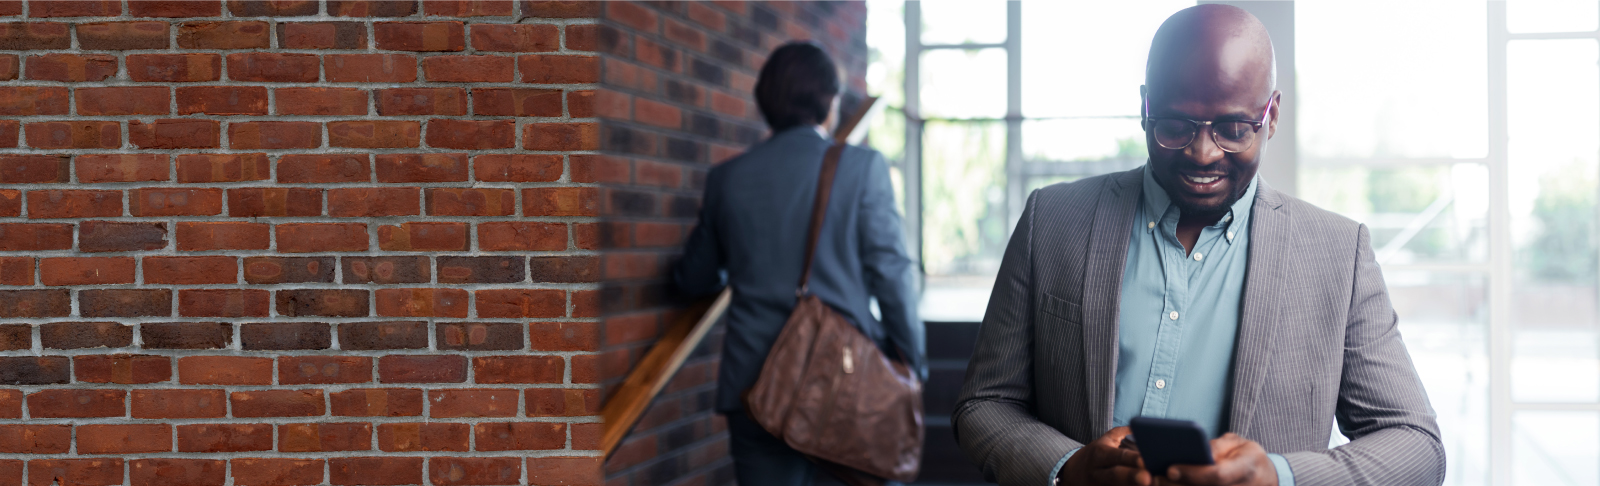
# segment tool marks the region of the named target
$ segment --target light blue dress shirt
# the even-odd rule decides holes
[[[1203,228],[1192,252],[1186,252],[1175,233],[1181,213],[1145,165],[1142,194],[1132,225],[1119,306],[1119,349],[1116,375],[1113,426],[1125,426],[1136,416],[1191,420],[1199,424],[1211,438],[1220,436],[1227,428],[1230,373],[1249,254],[1249,222],[1258,183],[1253,178],[1245,193],[1217,223]],[[1286,461],[1278,454],[1269,454],[1282,486],[1293,486],[1293,477]],[[1066,455],[1056,467],[1057,473],[1076,450]]]

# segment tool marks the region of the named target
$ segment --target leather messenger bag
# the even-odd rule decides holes
[[[883,484],[885,479],[906,482],[914,480],[919,470],[923,437],[921,384],[904,361],[889,360],[876,344],[831,307],[809,292],[807,284],[835,175],[844,144],[836,144],[826,151],[811,219],[803,273],[797,291],[798,301],[767,358],[758,379],[745,398],[749,415],[769,432],[812,459],[822,469],[851,485]]]

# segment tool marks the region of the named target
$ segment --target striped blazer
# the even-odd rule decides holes
[[[1445,456],[1434,414],[1398,332],[1397,323],[1365,226],[1260,184],[1253,207],[1248,268],[1231,373],[1226,429],[1260,443],[1267,451],[1285,455],[1298,485],[1438,485],[1444,481]],[[1043,188],[1033,193],[1007,247],[952,420],[959,444],[991,480],[1007,485],[1047,486],[1052,469],[1065,454],[1111,429],[1117,356],[1119,295],[1129,242],[1128,233],[1141,194],[1140,171],[1136,169]],[[1334,420],[1351,443],[1328,449]]]

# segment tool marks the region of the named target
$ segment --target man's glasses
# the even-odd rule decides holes
[[[1149,116],[1150,111],[1148,97],[1144,101],[1144,117],[1142,122],[1144,130],[1153,133],[1157,145],[1170,150],[1182,150],[1192,143],[1203,126],[1211,126],[1212,141],[1222,150],[1229,153],[1237,153],[1250,149],[1254,144],[1260,129],[1266,124],[1272,103],[1271,97],[1263,109],[1263,115],[1259,121],[1216,120],[1212,121],[1199,121],[1190,119],[1165,117],[1158,118]]]

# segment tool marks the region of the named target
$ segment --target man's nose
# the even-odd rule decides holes
[[[1185,155],[1198,165],[1203,166],[1208,166],[1222,160],[1226,153],[1216,144],[1212,134],[1210,125],[1202,125],[1196,133],[1195,138],[1184,151]]]

